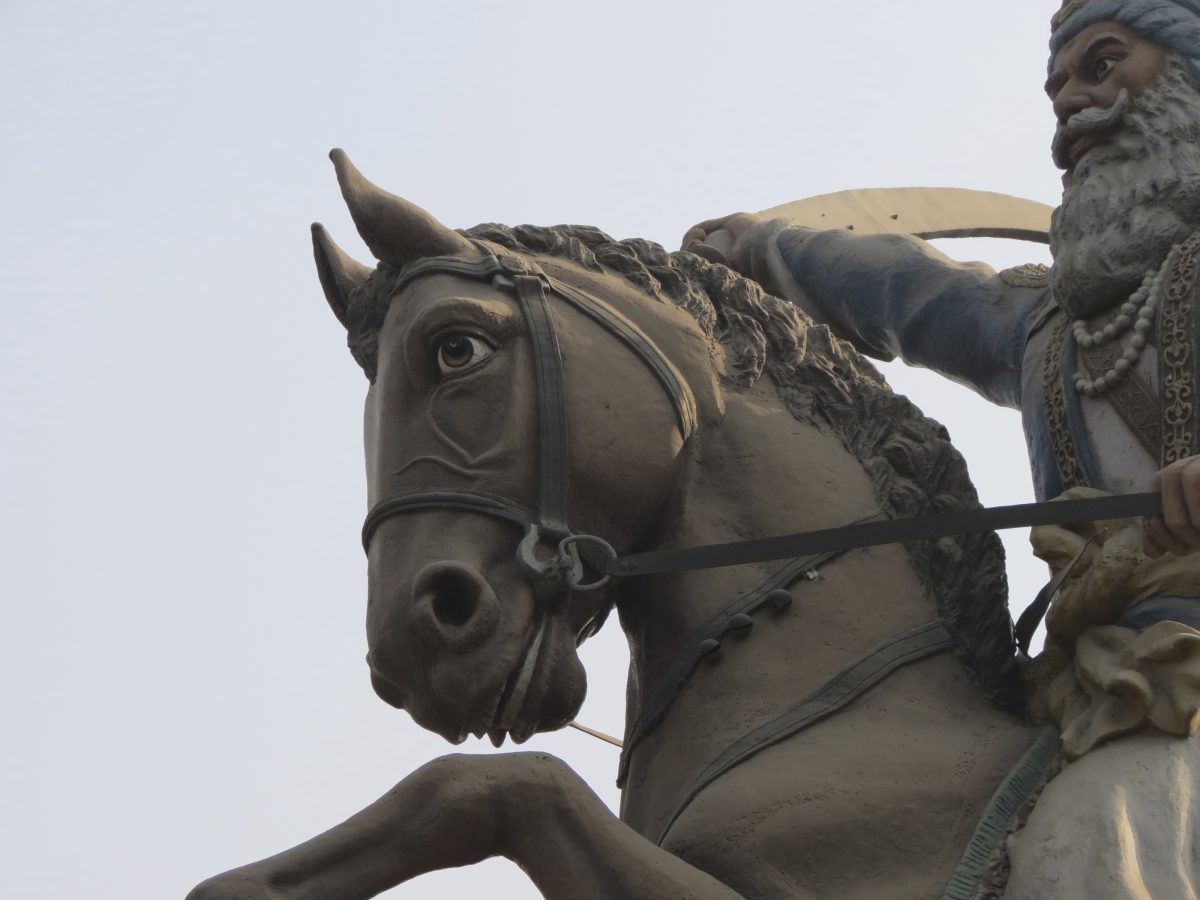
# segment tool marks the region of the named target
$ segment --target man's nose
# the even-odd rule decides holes
[[[1085,110],[1102,104],[1092,91],[1086,90],[1087,86],[1079,83],[1074,78],[1059,91],[1053,101],[1053,109],[1059,125],[1064,125],[1074,115]]]

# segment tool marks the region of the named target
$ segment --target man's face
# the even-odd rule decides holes
[[[1114,107],[1123,89],[1133,97],[1155,84],[1166,67],[1168,55],[1162,47],[1124,25],[1114,22],[1099,22],[1085,29],[1063,47],[1056,57],[1053,71],[1046,85],[1059,125],[1065,124],[1073,115],[1088,109]],[[1087,152],[1111,138],[1111,133],[1096,132],[1081,136],[1062,149],[1062,157],[1055,162],[1071,170]]]
[[[1049,242],[1054,261],[1052,284],[1057,302],[1075,318],[1089,318],[1111,310],[1135,290],[1149,271],[1157,270],[1173,245],[1200,229],[1200,98],[1189,59],[1173,56],[1155,41],[1115,22],[1101,22],[1084,29],[1058,52],[1047,88],[1059,121],[1052,147],[1055,163],[1064,170],[1062,203],[1053,216]]]

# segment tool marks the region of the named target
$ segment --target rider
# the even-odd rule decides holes
[[[933,369],[975,390],[993,403],[1021,409],[1038,500],[1048,500],[1071,488],[1092,487],[1115,493],[1160,489],[1165,515],[1144,524],[1145,552],[1182,556],[1200,548],[1200,162],[1200,0],[1067,0],[1053,20],[1048,92],[1058,121],[1052,156],[1064,173],[1064,195],[1051,227],[1052,268],[1026,266],[996,274],[985,266],[957,264],[916,239],[811,230],[742,214],[701,223],[684,235],[685,250],[722,228],[735,237],[729,263],[779,295],[791,297],[866,354]],[[1180,792],[1200,768],[1200,737],[1187,741],[1144,735],[1101,747],[1050,784],[1014,850],[1014,876],[1007,896],[1196,896],[1200,889],[1200,826]],[[1152,597],[1123,614],[1130,641],[1164,619],[1179,623],[1178,639],[1200,642],[1200,598]],[[1141,814],[1125,790],[1151,757],[1161,777],[1132,791],[1155,807]],[[1200,727],[1199,696],[1182,717],[1186,735]],[[1112,839],[1067,843],[1077,828]],[[1090,712],[1116,695],[1096,687]]]

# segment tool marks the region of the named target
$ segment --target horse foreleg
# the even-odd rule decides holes
[[[482,781],[480,768],[461,764],[470,757],[449,756],[428,763],[408,776],[380,799],[332,829],[285,852],[208,879],[191,891],[185,900],[364,900],[425,872],[475,863],[495,854],[497,823],[489,802],[491,787]]]
[[[743,896],[704,872],[659,847],[619,820],[575,772],[555,757],[520,754],[539,774],[537,780],[544,788],[524,798],[514,798],[514,805],[508,810],[506,855],[521,866],[548,900],[611,900],[615,898],[636,898],[640,900],[739,900]]]
[[[187,895],[189,900],[364,900],[426,872],[475,863],[502,854],[520,865],[549,900],[589,900],[593,898],[695,898],[699,900],[736,900],[740,896],[704,873],[649,842],[618,820],[574,772],[558,759],[540,754],[527,753],[487,756],[448,756],[423,766],[372,805],[324,834],[281,854],[207,880]]]

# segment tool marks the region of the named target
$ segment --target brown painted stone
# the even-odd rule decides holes
[[[415,771],[371,807],[304,845],[202,883],[189,898],[366,898],[427,871],[503,855],[515,860],[550,898],[909,898],[941,895],[996,786],[1033,741],[1034,730],[1009,710],[1019,705],[999,543],[988,535],[854,551],[795,578],[790,606],[768,591],[750,616],[723,627],[719,651],[702,658],[658,723],[633,746],[620,820],[562,762],[540,754],[444,757]],[[382,263],[372,272],[347,259],[320,229],[314,231],[321,284],[370,380],[365,427],[370,503],[413,492],[479,491],[531,509],[542,503],[537,357],[518,282],[531,263],[550,279],[549,312],[561,351],[568,445],[567,519],[575,532],[602,536],[617,552],[708,544],[839,525],[876,512],[893,517],[977,504],[963,464],[941,428],[888,388],[870,365],[790,305],[719,266],[639,240],[618,244],[591,228],[480,228],[453,233],[410,204],[374,189],[337,153],[338,174],[357,225]],[[673,662],[701,642],[714,615],[781,565],[765,564],[614,582],[587,594],[532,577],[516,556],[523,530],[504,518],[443,506],[381,519],[369,538],[368,658],[379,696],[451,740],[488,731],[496,740],[564,726],[584,700],[585,680],[575,647],[615,605],[630,642],[629,725],[670,680]],[[944,649],[900,669],[837,713],[750,756],[686,801],[699,774],[734,742],[774,721],[880,643],[938,618],[952,635]],[[683,401],[612,330],[554,292],[556,283],[605,305],[624,326],[637,331],[686,386]],[[508,259],[513,276],[481,280],[453,273],[494,257]],[[431,256],[447,257],[434,272],[409,278]],[[696,433],[685,427],[688,403],[695,403]]]

